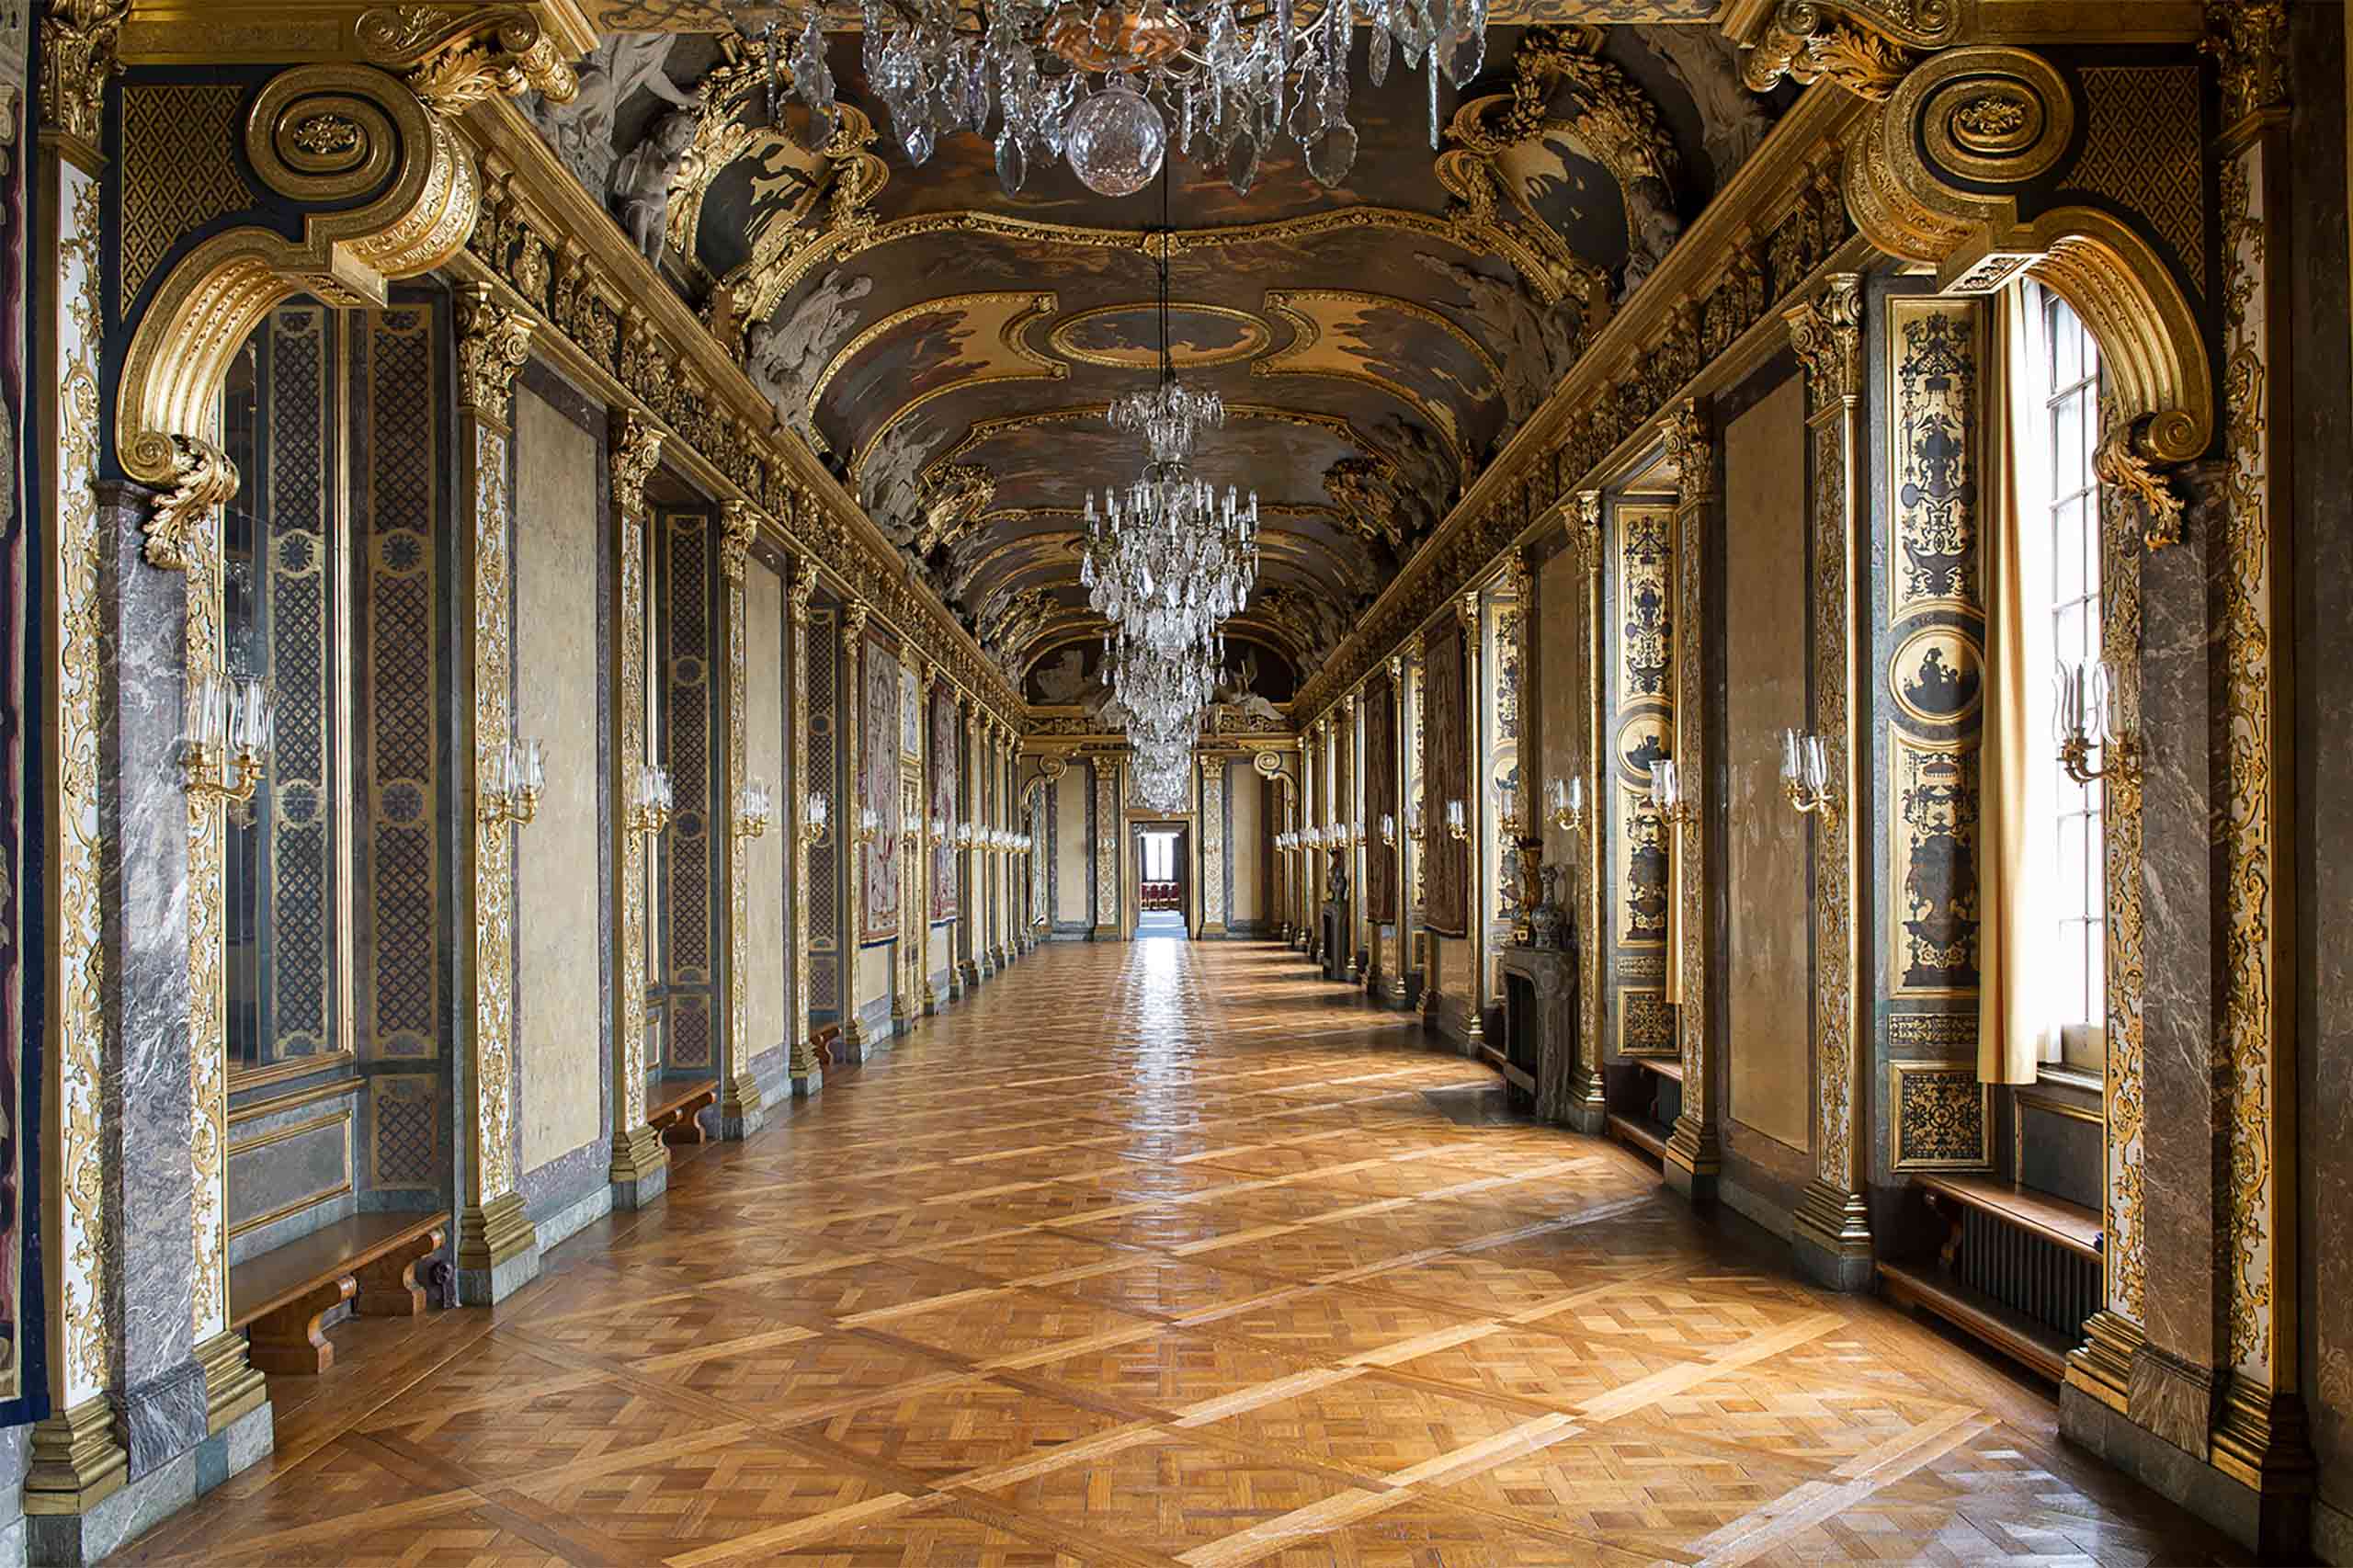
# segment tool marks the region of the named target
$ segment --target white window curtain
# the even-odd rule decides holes
[[[2050,491],[2040,367],[2046,354],[2040,316],[2020,282],[1995,299],[1986,463],[1980,488],[1988,591],[1986,680],[1982,737],[1979,864],[1980,1078],[1991,1083],[2031,1083],[2041,1061],[2057,1056],[2049,915],[2057,893],[2056,800],[2051,758],[2049,687],[2056,667],[2047,586],[2052,582],[2052,533],[2045,500]]]

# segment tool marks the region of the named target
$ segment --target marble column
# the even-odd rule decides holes
[[[787,790],[794,893],[793,916],[796,967],[792,981],[793,1029],[790,1068],[792,1096],[802,1100],[822,1092],[824,1078],[812,1034],[810,994],[813,971],[812,937],[812,850],[823,835],[811,819],[810,803],[814,795],[829,790],[828,780],[816,777],[811,763],[809,642],[812,632],[811,604],[819,572],[813,560],[803,556],[793,564],[789,585],[790,652],[793,696],[791,720],[797,733],[787,747],[792,771]],[[829,825],[822,831],[840,834],[838,804],[829,799]]]
[[[1458,596],[1456,609],[1465,643],[1466,687],[1471,697],[1464,718],[1470,799],[1465,804],[1469,886],[1466,892],[1468,969],[1461,983],[1464,1010],[1462,1050],[1474,1057],[1484,1038],[1484,1014],[1488,980],[1488,914],[1493,895],[1489,862],[1494,833],[1493,792],[1485,782],[1490,770],[1486,753],[1483,676],[1489,665],[1482,634],[1481,595],[1475,590]]]
[[[1226,936],[1225,867],[1225,775],[1228,760],[1224,756],[1203,756],[1198,759],[1200,777],[1199,854],[1202,917],[1199,935],[1204,938]]]
[[[470,609],[460,617],[462,653],[455,671],[465,733],[459,756],[472,759],[465,777],[455,928],[461,934],[460,971],[461,1091],[459,1109],[463,1191],[458,1226],[457,1267],[460,1301],[490,1306],[530,1281],[540,1270],[539,1241],[517,1186],[514,971],[515,826],[493,806],[505,777],[501,759],[513,723],[511,427],[514,381],[529,354],[532,319],[498,304],[485,285],[464,285],[456,290],[460,415],[458,438],[459,582],[472,586]]]
[[[612,969],[617,980],[613,999],[612,1151],[608,1172],[615,1208],[637,1209],[666,1190],[669,1152],[647,1119],[647,1008],[651,856],[647,836],[628,822],[640,771],[648,763],[649,702],[647,672],[650,611],[646,588],[648,513],[643,488],[659,460],[662,431],[643,416],[620,409],[613,416],[609,465],[613,507],[612,614],[615,653],[612,759],[607,786],[611,801],[618,902],[612,923]]]
[[[1579,1044],[1564,1114],[1571,1126],[1597,1134],[1606,1129],[1607,1108],[1603,1059],[1605,1030],[1603,954],[1607,946],[1604,911],[1610,812],[1606,803],[1615,793],[1607,772],[1606,703],[1609,639],[1605,609],[1603,565],[1606,549],[1601,492],[1579,492],[1569,519],[1571,547],[1578,556],[1583,599],[1580,634],[1584,641],[1578,710],[1583,729],[1580,763],[1587,803],[1583,827],[1575,841],[1575,918],[1579,957]]]
[[[937,671],[926,660],[916,661],[920,725],[919,746],[923,819],[919,824],[918,841],[922,846],[919,900],[917,910],[919,937],[912,988],[924,1017],[936,1016],[943,1001],[931,982],[935,861],[941,845],[933,835],[931,819],[934,769],[943,765],[934,754],[932,707]]]
[[[1715,448],[1708,419],[1696,403],[1685,402],[1666,416],[1662,436],[1678,477],[1675,526],[1677,614],[1674,756],[1684,796],[1673,855],[1680,896],[1671,912],[1669,939],[1676,946],[1681,978],[1675,1008],[1679,1060],[1683,1074],[1681,1109],[1669,1139],[1662,1170],[1668,1183],[1694,1201],[1712,1201],[1721,1168],[1720,1116],[1722,1090],[1711,1057],[1707,933],[1710,926],[1707,874],[1711,865],[1709,819],[1718,810],[1705,754],[1705,610],[1702,598],[1705,544],[1716,502]]]
[[[1107,941],[1121,939],[1120,917],[1121,763],[1117,756],[1099,755],[1091,759],[1095,801],[1092,852],[1095,876],[1094,922],[1089,940]]]
[[[1794,1214],[1791,1245],[1799,1266],[1825,1286],[1847,1290],[1868,1289],[1873,1275],[1873,1244],[1865,1188],[1866,1116],[1870,1006],[1856,912],[1867,875],[1854,803],[1870,797],[1866,774],[1870,703],[1856,632],[1870,575],[1864,551],[1867,517],[1858,465],[1862,392],[1862,278],[1856,274],[1829,277],[1821,296],[1783,313],[1794,349],[1806,368],[1809,404],[1813,614],[1812,731],[1823,740],[1831,784],[1832,810],[1808,816],[1814,857],[1813,927],[1815,1012],[1813,1052],[1817,1076],[1813,1137],[1815,1169]]]
[[[188,860],[190,808],[214,815],[222,805],[190,800],[180,759],[191,577],[218,557],[216,539],[190,542],[187,571],[159,571],[144,558],[148,493],[128,484],[97,486],[97,530],[107,552],[100,585],[106,690],[100,741],[99,824],[105,875],[99,1146],[105,1178],[107,1312],[115,1327],[108,1379],[116,1437],[127,1454],[127,1481],[134,1483],[191,1449],[207,1435],[205,1371],[192,1353],[195,1315],[193,1107]],[[208,536],[218,530],[217,516],[199,525]],[[221,1051],[221,1040],[208,1035],[200,1049]],[[217,911],[218,882],[208,892]],[[204,922],[217,933],[217,913]]]
[[[862,1022],[861,956],[867,925],[865,860],[868,847],[861,841],[860,813],[867,806],[881,807],[866,798],[865,631],[871,608],[863,600],[852,599],[842,615],[842,667],[844,672],[843,733],[850,801],[840,815],[840,841],[847,848],[847,894],[840,946],[842,1019],[839,1051],[849,1062],[865,1062],[873,1045]]]
[[[1409,936],[1407,860],[1410,845],[1403,823],[1408,775],[1404,657],[1394,653],[1387,661],[1386,730],[1390,739],[1390,772],[1386,793],[1394,805],[1394,832],[1386,843],[1380,838],[1380,824],[1371,824],[1375,853],[1387,857],[1391,900],[1392,937],[1381,952],[1380,963],[1381,1000],[1399,1008],[1406,1005]]]
[[[759,1130],[765,1120],[761,1094],[749,1064],[754,1047],[748,1037],[748,939],[752,842],[741,815],[747,781],[748,730],[745,574],[759,530],[760,516],[746,503],[730,500],[722,507],[720,546],[726,640],[723,732],[725,742],[726,799],[722,814],[727,824],[723,870],[726,881],[727,937],[725,946],[728,1025],[723,1044],[724,1068],[718,1115],[722,1138],[742,1139]]]
[[[1401,795],[1401,838],[1405,873],[1400,889],[1403,967],[1408,977],[1420,976],[1426,1000],[1429,994],[1420,945],[1428,840],[1435,811],[1426,798],[1427,755],[1424,631],[1417,630],[1404,643],[1405,676],[1404,709],[1405,726],[1400,733],[1400,751],[1407,768],[1404,790]],[[1415,983],[1409,977],[1406,989],[1410,994]]]

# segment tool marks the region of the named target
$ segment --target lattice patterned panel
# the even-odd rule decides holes
[[[438,688],[434,530],[438,461],[431,388],[437,383],[431,312],[422,306],[397,308],[368,316],[364,451],[369,467],[366,647],[367,825],[361,874],[372,915],[372,938],[362,946],[362,1055],[386,1059],[429,1059],[438,1055],[442,1009],[438,953],[439,910]]]
[[[441,1108],[439,1075],[433,1074],[379,1074],[367,1078],[369,1187],[375,1190],[439,1190],[449,1157],[443,1131],[448,1119]]]
[[[327,542],[329,486],[326,384],[331,316],[324,307],[304,305],[274,312],[267,337],[269,434],[256,581],[277,714],[276,743],[266,801],[268,1010],[267,1060],[309,1056],[332,1048],[333,882],[335,685],[330,629],[335,608]]]

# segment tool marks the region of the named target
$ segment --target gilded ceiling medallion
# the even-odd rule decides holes
[[[1119,369],[1156,370],[1160,359],[1158,307],[1147,300],[1087,308],[1058,323],[1047,340],[1050,350],[1074,363]],[[1207,369],[1255,358],[1267,350],[1273,340],[1273,330],[1262,318],[1236,308],[1190,301],[1175,301],[1169,305],[1170,357],[1179,369]]]

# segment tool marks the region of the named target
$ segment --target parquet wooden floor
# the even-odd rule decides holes
[[[1527,1568],[1567,1564],[2152,1564],[2241,1561],[2186,1515],[2057,1442],[2049,1398],[1872,1300],[1827,1295],[1796,1280],[1775,1247],[1691,1214],[1629,1153],[1551,1128],[1454,1120],[1427,1092],[1488,1085],[1492,1078],[1267,944],[1048,947],[864,1068],[835,1072],[817,1101],[777,1108],[754,1140],[681,1153],[665,1200],[602,1221],[549,1254],[541,1278],[498,1308],[345,1324],[327,1376],[274,1380],[278,1452],[135,1542],[125,1562],[493,1568],[529,1564],[989,1568],[1047,1563],[1364,1568]]]

